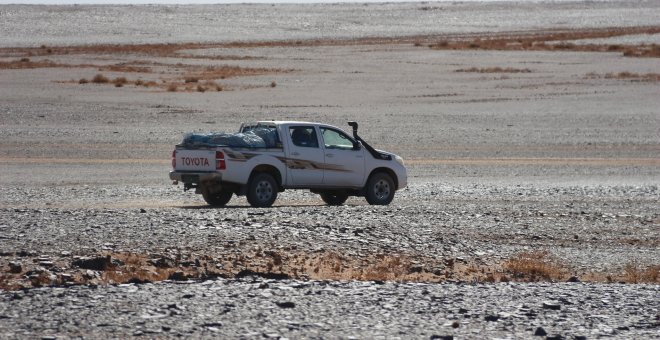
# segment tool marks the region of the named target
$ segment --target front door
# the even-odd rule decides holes
[[[365,174],[365,152],[363,147],[358,146],[358,143],[343,132],[335,129],[320,127],[322,137],[324,150],[325,162],[324,179],[323,177],[324,186],[335,187],[350,187],[357,188],[362,187]]]
[[[324,174],[323,169],[324,155],[323,151],[319,146],[319,140],[317,130],[314,126],[308,125],[300,125],[298,126],[290,126],[288,131],[289,137],[289,152],[287,156],[286,163],[288,170],[289,181],[294,186],[317,186],[322,183]]]

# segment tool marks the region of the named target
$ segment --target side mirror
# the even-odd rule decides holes
[[[361,150],[362,148],[362,143],[359,141],[355,141],[357,142],[354,142],[353,146],[353,150]]]

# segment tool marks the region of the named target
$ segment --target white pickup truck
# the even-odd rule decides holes
[[[358,123],[348,122],[353,128],[353,137],[335,126],[309,122],[281,121],[261,121],[242,124],[239,133],[250,134],[257,130],[268,132],[274,141],[264,147],[237,147],[210,143],[178,144],[172,154],[172,170],[169,175],[175,185],[182,181],[185,191],[194,188],[211,206],[225,206],[233,195],[246,195],[249,203],[255,207],[269,207],[275,202],[278,193],[288,189],[307,189],[319,194],[328,205],[341,205],[351,196],[364,196],[371,205],[387,205],[392,201],[396,190],[407,187],[407,173],[402,157],[374,149],[357,135]]]

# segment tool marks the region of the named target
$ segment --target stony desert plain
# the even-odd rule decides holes
[[[142,338],[377,338],[478,339],[483,338],[640,339],[660,337],[660,7],[658,1],[531,2],[437,2],[396,4],[123,6],[0,6],[0,339]],[[271,209],[251,209],[244,197],[234,197],[227,208],[211,208],[199,197],[168,180],[172,149],[187,132],[236,131],[241,122],[267,119],[319,121],[348,129],[347,120],[358,120],[362,137],[375,147],[402,155],[408,168],[409,183],[388,206],[369,206],[362,197],[350,198],[344,206],[330,207],[311,192],[284,191]]]

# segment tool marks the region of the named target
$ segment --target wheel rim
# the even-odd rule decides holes
[[[256,191],[256,195],[258,200],[262,202],[265,202],[271,199],[273,194],[273,188],[270,182],[266,181],[262,181],[257,184]]]
[[[388,182],[382,179],[379,179],[374,186],[374,193],[377,199],[379,200],[383,200],[388,198],[390,194],[390,186]]]

